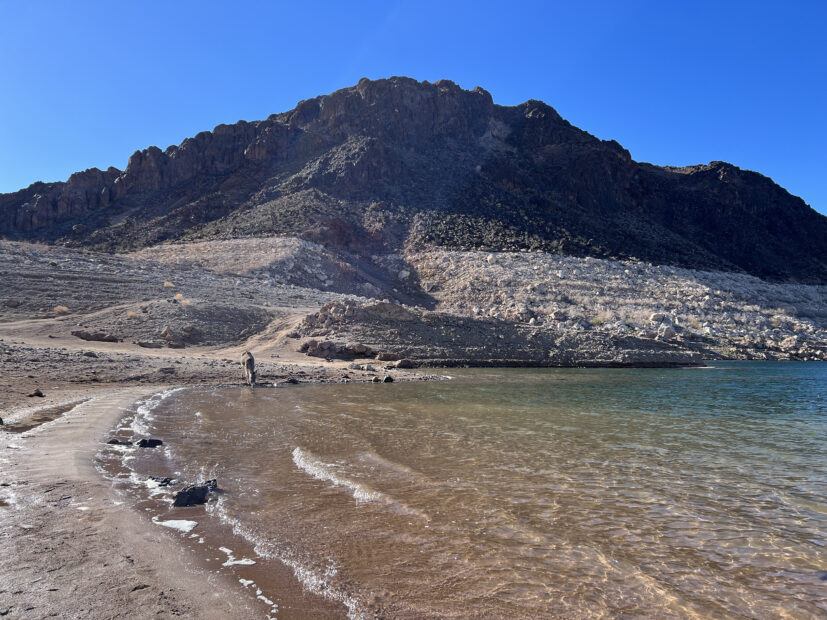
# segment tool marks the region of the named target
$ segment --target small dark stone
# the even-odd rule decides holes
[[[154,448],[159,446],[163,444],[163,441],[159,439],[142,439],[137,442],[136,446],[143,448]]]
[[[372,382],[375,383],[380,383],[381,381],[378,376],[374,376],[372,379]]]
[[[84,351],[82,355],[86,357],[96,358],[99,356],[93,351]]]
[[[0,426],[3,426],[4,424],[3,420],[0,416]]]
[[[45,396],[42,391],[38,388],[32,393],[27,396],[29,397],[43,397]]]
[[[149,476],[150,479],[158,482],[160,487],[165,487],[169,486],[175,482],[175,480],[171,478],[167,477],[155,476]]]
[[[107,444],[112,445],[125,445],[127,446],[132,445],[132,442],[125,440],[114,439],[110,439],[107,443]]]
[[[287,379],[286,380],[285,382],[289,384],[298,384],[299,382],[296,378],[292,377],[291,377]]]
[[[394,381],[393,377],[392,377],[389,375],[385,375],[384,379],[383,380],[384,383],[390,383]]]

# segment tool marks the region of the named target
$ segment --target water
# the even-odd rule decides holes
[[[351,616],[422,617],[596,618],[609,616],[806,618],[827,616],[827,364],[721,363],[712,368],[676,370],[457,370],[453,381],[418,384],[311,386],[277,389],[232,388],[178,391],[152,403],[152,415],[142,421],[167,442],[166,466],[185,479],[216,477],[227,492],[207,510],[254,546],[257,558],[287,564],[308,588],[344,603]]]

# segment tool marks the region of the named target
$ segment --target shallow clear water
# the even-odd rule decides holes
[[[172,467],[185,479],[216,477],[226,492],[211,509],[214,517],[231,524],[264,555],[287,563],[309,587],[345,602],[354,616],[423,617],[592,617],[627,615],[666,617],[824,617],[827,613],[827,363],[722,363],[706,369],[660,370],[457,370],[453,381],[407,384],[308,386],[280,389],[232,388],[175,392],[153,410],[152,431],[167,442]]]

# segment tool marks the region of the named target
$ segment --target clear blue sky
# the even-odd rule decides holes
[[[355,84],[360,79],[404,75],[426,80],[451,79],[466,88],[485,87],[499,104],[510,105],[532,98],[545,100],[571,122],[603,139],[617,139],[637,160],[676,166],[722,160],[766,174],[824,214],[827,209],[827,0],[678,2],[624,0],[607,2],[425,2],[280,2],[145,0],[134,2],[0,0],[0,192],[14,191],[38,180],[64,180],[74,171],[94,166],[123,168],[131,152],[154,144],[162,148],[221,123],[258,119],[292,108],[300,100]]]

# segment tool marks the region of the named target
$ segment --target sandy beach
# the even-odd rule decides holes
[[[7,617],[157,617],[180,616],[206,618],[266,617],[270,609],[229,575],[202,568],[197,557],[179,543],[177,531],[156,525],[134,508],[132,498],[117,493],[96,467],[95,458],[110,432],[134,402],[175,385],[240,384],[241,370],[234,350],[145,351],[118,343],[89,343],[70,338],[47,338],[41,322],[29,329],[19,324],[3,324],[2,334],[6,355],[0,357],[3,378],[0,396],[4,425],[0,434],[0,592],[0,615]],[[258,379],[271,385],[292,380],[307,383],[369,380],[376,374],[347,368],[344,363],[308,363],[298,356],[293,359],[261,357]],[[305,591],[284,566],[282,591],[291,608],[290,617],[343,617],[345,610]],[[28,396],[39,389],[43,396]]]

